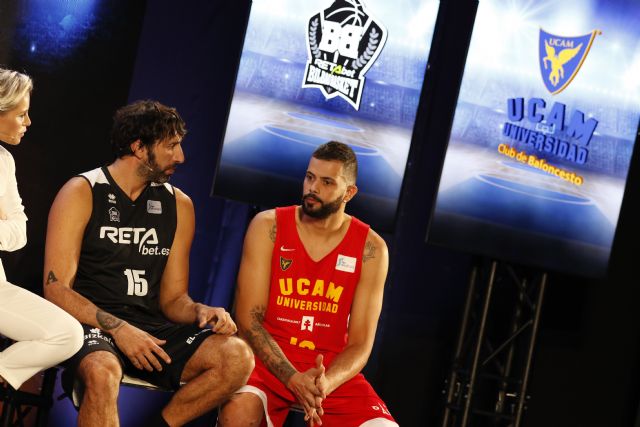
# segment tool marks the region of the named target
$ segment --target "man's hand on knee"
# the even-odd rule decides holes
[[[159,357],[168,364],[172,362],[168,355],[160,346],[165,344],[167,341],[158,339],[147,333],[125,322],[123,325],[111,333],[117,346],[129,359],[136,368],[151,371],[155,370],[162,371],[162,366],[158,358]]]
[[[199,327],[203,328],[209,325],[215,333],[223,335],[234,335],[237,331],[237,327],[230,315],[224,308],[218,307],[212,307],[202,304],[197,304],[196,309],[196,316]]]

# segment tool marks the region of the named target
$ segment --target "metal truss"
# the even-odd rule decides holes
[[[443,391],[447,398],[441,427],[493,426],[498,427],[520,427],[528,399],[527,390],[540,315],[548,274],[494,260],[490,261],[480,261],[472,268],[461,325],[455,351],[453,364]]]

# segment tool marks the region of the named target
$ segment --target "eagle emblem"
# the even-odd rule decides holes
[[[291,259],[287,259],[281,256],[280,257],[280,266],[283,271],[285,271],[291,266],[292,262],[292,260]]]
[[[575,77],[583,64],[594,40],[601,32],[597,30],[583,36],[571,37],[560,36],[549,33],[541,29],[539,41],[539,52],[540,68],[544,84],[549,92],[554,95],[559,93],[565,89]]]

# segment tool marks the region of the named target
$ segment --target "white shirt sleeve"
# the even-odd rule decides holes
[[[5,148],[0,146],[0,250],[5,251],[15,251],[25,246],[27,241],[26,228],[27,217],[24,212],[24,207],[18,191],[15,173],[15,164],[12,156]]]

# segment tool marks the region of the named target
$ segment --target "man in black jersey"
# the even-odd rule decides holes
[[[118,426],[119,422],[116,401],[123,372],[165,388],[178,389],[168,404],[150,425],[169,426],[182,425],[219,405],[244,383],[253,368],[253,356],[248,346],[236,336],[236,325],[224,309],[196,303],[188,296],[189,253],[194,233],[194,209],[189,197],[166,182],[184,158],[181,143],[186,131],[183,121],[174,109],[153,101],[140,101],[117,110],[110,141],[116,158],[110,165],[81,174],[68,181],[59,192],[50,210],[46,242],[44,290],[45,296],[78,319],[85,328],[85,345],[70,361],[64,376],[83,392],[78,418],[79,426]]]

